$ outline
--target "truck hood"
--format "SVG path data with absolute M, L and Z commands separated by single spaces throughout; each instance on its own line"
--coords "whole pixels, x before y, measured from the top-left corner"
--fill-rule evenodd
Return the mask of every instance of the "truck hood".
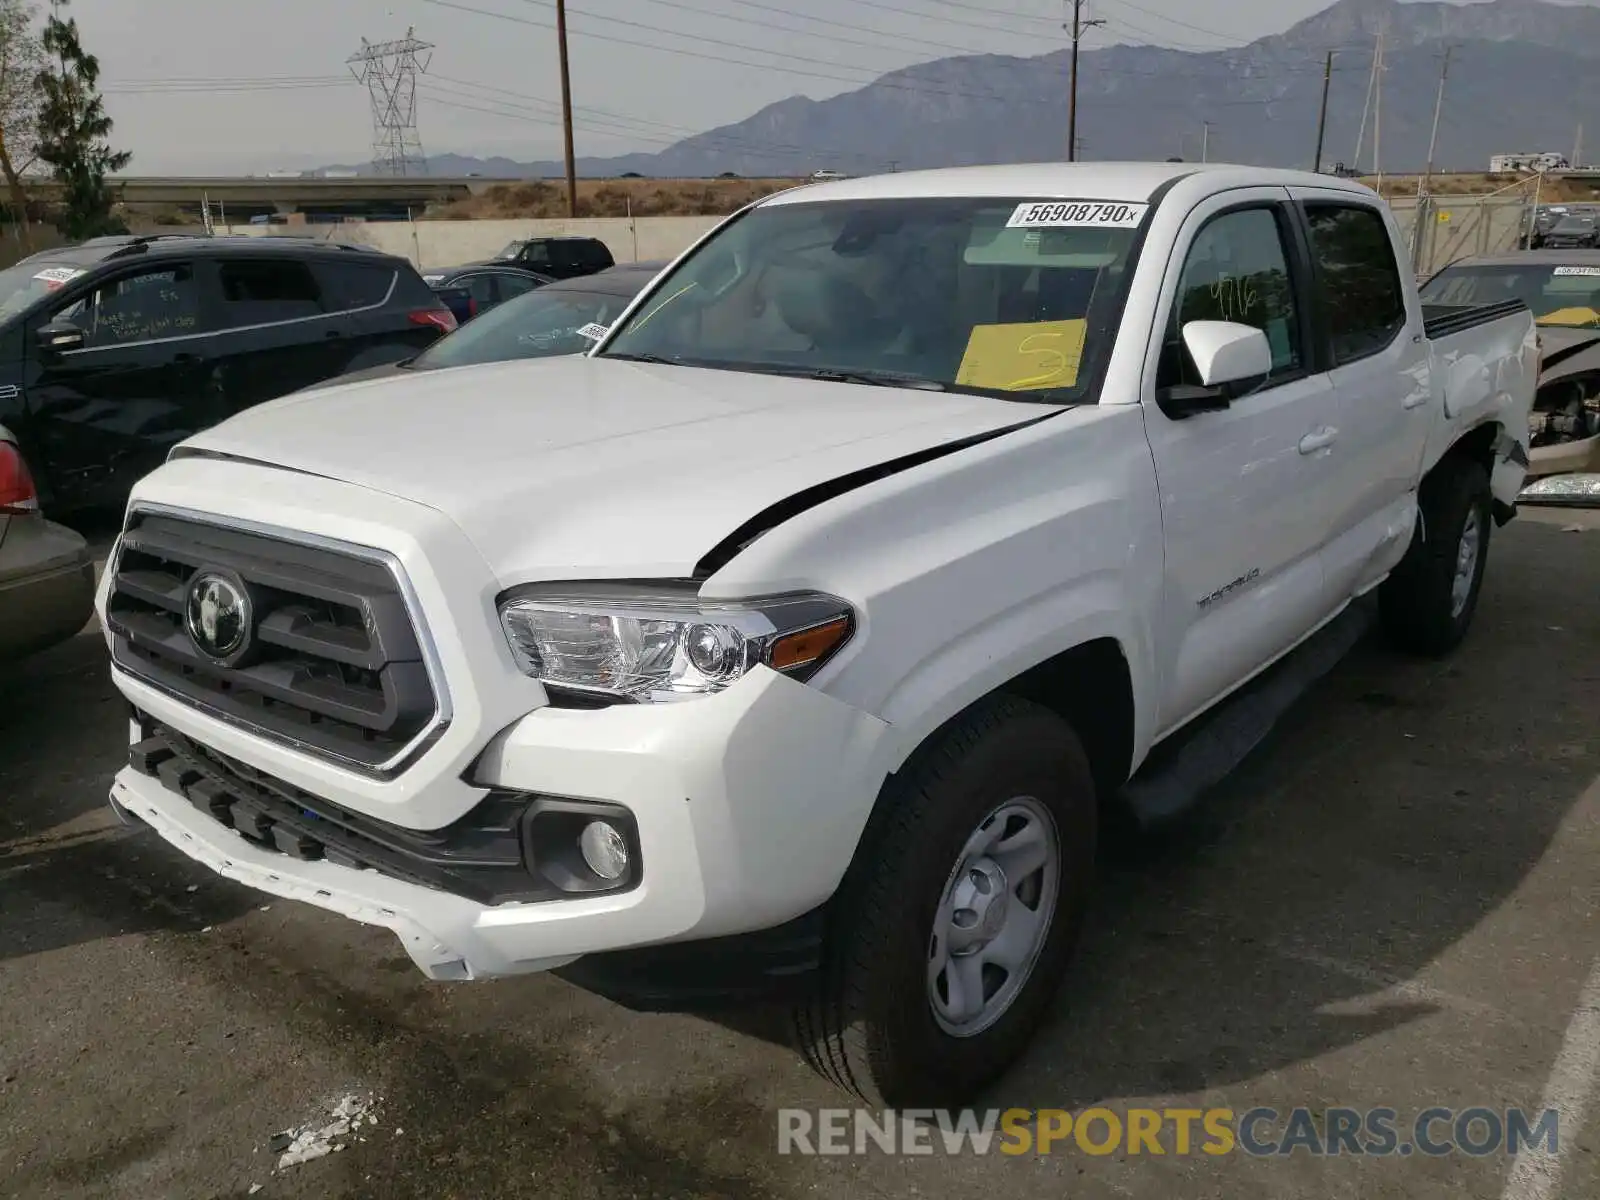
M 486 364 L 351 383 L 289 396 L 252 408 L 184 442 L 176 454 L 221 455 L 347 482 L 426 505 L 449 517 L 476 546 L 504 586 L 538 579 L 689 577 L 704 554 L 763 511 L 820 485 L 1030 422 L 1059 409 L 1005 400 L 584 357 L 563 357 Z

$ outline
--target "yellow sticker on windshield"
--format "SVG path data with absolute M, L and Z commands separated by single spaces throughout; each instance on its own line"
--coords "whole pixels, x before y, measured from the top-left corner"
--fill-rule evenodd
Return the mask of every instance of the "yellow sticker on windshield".
M 962 385 L 1019 391 L 1071 386 L 1076 383 L 1087 331 L 1085 319 L 974 326 L 955 381 Z
M 1600 311 L 1589 307 L 1575 306 L 1554 311 L 1539 318 L 1539 324 L 1570 326 L 1582 326 L 1600 324 Z

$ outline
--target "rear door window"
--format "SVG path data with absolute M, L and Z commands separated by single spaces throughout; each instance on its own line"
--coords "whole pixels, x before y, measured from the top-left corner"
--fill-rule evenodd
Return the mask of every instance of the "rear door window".
M 236 328 L 316 317 L 324 314 L 321 288 L 305 260 L 238 258 L 218 260 L 218 283 L 221 323 L 224 328 Z
M 521 295 L 534 289 L 538 284 L 537 280 L 527 276 L 508 274 L 501 274 L 498 279 L 500 295 L 502 300 Z
M 311 267 L 322 289 L 324 304 L 328 312 L 345 312 L 378 306 L 387 300 L 394 286 L 396 271 L 391 265 L 377 263 L 316 261 Z
M 1376 209 L 1356 204 L 1308 202 L 1305 209 L 1310 228 L 1311 244 L 1329 328 L 1334 365 L 1341 365 L 1378 353 L 1392 343 L 1407 322 L 1400 272 L 1386 223 Z
M 454 286 L 466 289 L 472 298 L 480 308 L 493 305 L 497 301 L 495 285 L 496 277 L 488 272 L 463 277 L 455 282 Z

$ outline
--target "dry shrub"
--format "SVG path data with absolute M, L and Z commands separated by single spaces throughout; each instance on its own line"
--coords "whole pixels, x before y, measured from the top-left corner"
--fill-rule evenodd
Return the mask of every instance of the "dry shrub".
M 726 215 L 765 195 L 792 185 L 791 180 L 754 180 L 744 179 L 678 180 L 640 179 L 578 180 L 578 216 L 625 217 L 631 209 L 633 216 L 698 215 Z M 448 219 L 558 219 L 568 216 L 564 179 L 495 183 L 476 196 L 439 207 L 432 215 Z

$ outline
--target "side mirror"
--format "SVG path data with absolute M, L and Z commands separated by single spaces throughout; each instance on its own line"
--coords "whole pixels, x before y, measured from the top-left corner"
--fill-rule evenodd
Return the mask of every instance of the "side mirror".
M 1238 323 L 1222 321 L 1193 321 L 1184 325 L 1182 331 L 1184 345 L 1196 367 L 1203 386 L 1214 387 L 1264 378 L 1271 372 L 1272 352 L 1266 334 L 1258 328 Z
M 1263 330 L 1236 322 L 1202 320 L 1185 323 L 1181 332 L 1183 345 L 1201 380 L 1200 386 L 1178 385 L 1162 389 L 1157 393 L 1158 404 L 1172 419 L 1181 419 L 1202 412 L 1225 409 L 1244 384 L 1264 380 L 1272 370 L 1272 353 L 1270 344 Z
M 59 319 L 48 323 L 36 330 L 36 345 L 47 354 L 55 354 L 82 348 L 85 342 L 85 336 L 83 330 L 71 322 L 63 319 Z

